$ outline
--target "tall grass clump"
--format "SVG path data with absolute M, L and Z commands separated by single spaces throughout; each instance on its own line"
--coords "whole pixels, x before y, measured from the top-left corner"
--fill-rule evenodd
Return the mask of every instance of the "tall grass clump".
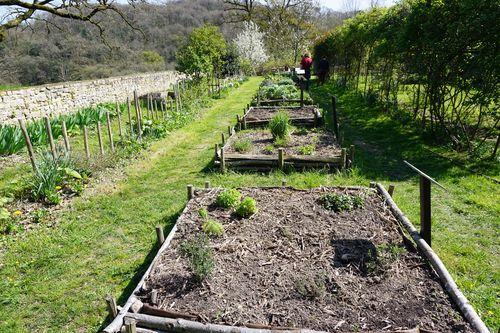
M 270 121 L 268 126 L 270 130 L 274 140 L 286 140 L 289 136 L 291 131 L 291 127 L 289 115 L 284 111 L 280 110 Z

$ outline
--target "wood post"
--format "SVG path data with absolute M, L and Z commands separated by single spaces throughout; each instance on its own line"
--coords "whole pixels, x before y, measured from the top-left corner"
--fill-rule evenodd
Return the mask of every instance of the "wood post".
M 150 116 L 152 108 L 152 103 L 151 96 L 148 92 L 147 97 L 147 105 L 146 110 L 147 114 L 147 118 L 151 118 Z
M 352 167 L 354 161 L 355 151 L 355 147 L 354 145 L 350 145 L 349 154 L 349 161 L 348 166 L 349 168 Z
M 125 332 L 128 333 L 137 333 L 136 321 L 135 320 L 127 319 L 124 324 L 125 328 Z
M 116 110 L 118 122 L 119 135 L 122 140 L 123 138 L 123 133 L 121 121 L 121 111 L 118 102 L 114 102 L 116 103 Z
M 222 173 L 224 173 L 226 168 L 225 161 L 224 153 L 224 149 L 222 149 L 224 148 L 220 149 L 220 168 Z
M 70 150 L 70 145 L 69 138 L 67 132 L 66 122 L 63 119 L 61 126 L 62 124 L 62 133 L 64 141 L 66 151 L 69 152 Z
M 32 144 L 23 119 L 18 119 L 23 136 L 27 147 L 30 160 L 33 170 L 36 174 L 37 170 L 35 156 Z
M 389 195 L 392 197 L 394 192 L 395 186 L 392 184 L 390 184 L 388 190 Z
M 127 105 L 127 112 L 129 124 L 129 133 L 131 138 L 133 137 L 133 133 L 134 133 L 132 120 L 131 111 L 130 99 L 128 96 L 126 101 Z
M 160 247 L 164 242 L 165 240 L 163 228 L 160 226 L 156 226 L 157 242 Z
M 194 189 L 193 185 L 187 185 L 187 194 L 188 200 L 193 199 L 194 197 Z
M 231 136 L 232 135 L 232 131 L 231 126 L 228 126 L 228 135 Z
M 134 90 L 134 100 L 136 115 L 137 126 L 138 136 L 138 140 L 141 141 L 142 141 L 141 114 L 139 107 L 139 104 L 136 90 Z
M 346 148 L 342 148 L 341 151 L 341 165 L 340 167 L 342 170 L 345 169 L 347 161 L 347 155 Z
M 300 106 L 303 107 L 304 105 L 304 91 L 303 84 L 301 84 L 300 87 Z
M 106 112 L 107 128 L 109 140 L 111 151 L 114 152 L 115 150 L 114 146 L 113 135 L 111 125 L 110 113 L 108 112 Z
M 104 153 L 104 147 L 102 138 L 101 125 L 99 121 L 97 123 L 97 130 L 99 146 L 100 150 L 100 154 L 103 155 Z
M 154 109 L 153 107 L 154 111 L 154 112 L 156 120 L 159 120 L 160 116 L 159 118 L 159 113 L 158 109 L 159 110 L 157 101 L 155 99 L 153 102 Z
M 431 183 L 429 179 L 421 175 L 420 176 L 420 234 L 430 247 L 431 245 Z
M 244 115 L 242 118 L 242 124 L 243 122 L 242 126 L 244 130 L 247 128 L 246 118 Z
M 115 318 L 118 314 L 118 311 L 116 301 L 114 297 L 110 295 L 109 294 L 106 298 L 106 301 L 108 309 L 109 314 L 111 318 Z
M 337 101 L 335 96 L 332 96 L 332 113 L 333 129 L 338 142 L 339 140 L 339 130 L 337 112 Z
M 282 181 L 282 187 L 286 187 L 287 185 L 287 181 L 288 180 L 284 179 Z
M 85 152 L 87 160 L 91 159 L 90 158 L 90 152 L 88 138 L 88 131 L 87 126 L 84 125 L 83 128 L 84 144 Z
M 216 143 L 215 146 L 215 159 L 217 159 L 218 155 L 219 148 L 219 144 Z
M 210 181 L 205 181 L 205 189 L 209 189 L 211 186 L 211 185 Z
M 48 117 L 44 117 L 45 125 L 49 141 L 51 151 L 54 159 L 57 159 L 57 152 L 54 140 L 52 133 L 51 125 L 50 120 Z
M 284 169 L 284 150 L 283 148 L 279 148 L 278 151 L 278 165 L 279 169 Z
M 223 145 L 225 144 L 225 137 L 224 133 L 221 133 L 222 146 Z

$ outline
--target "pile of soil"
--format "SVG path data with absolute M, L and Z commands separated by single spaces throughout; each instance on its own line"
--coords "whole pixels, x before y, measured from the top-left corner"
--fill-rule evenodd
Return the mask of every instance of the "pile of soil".
M 337 143 L 333 134 L 327 131 L 319 129 L 314 129 L 310 130 L 302 129 L 306 132 L 296 131 L 292 133 L 286 145 L 282 147 L 284 150 L 285 155 L 301 155 L 302 153 L 299 148 L 311 145 L 314 147 L 311 156 L 331 156 L 339 154 L 340 147 Z M 273 146 L 274 142 L 273 138 L 269 130 L 249 130 L 236 133 L 228 142 L 224 149 L 226 153 L 250 154 L 251 155 L 266 155 L 277 154 L 279 148 Z M 234 149 L 234 143 L 242 140 L 250 140 L 252 144 L 251 150 L 246 152 L 239 152 Z M 270 150 L 271 146 L 274 149 Z
M 197 197 L 189 202 L 185 212 L 178 220 L 178 229 L 169 247 L 165 250 L 146 281 L 147 288 L 141 295 L 143 302 L 150 302 L 151 291 L 156 289 L 158 296 L 157 308 L 195 315 L 199 321 L 230 325 L 264 325 L 303 328 L 328 331 L 361 331 L 410 329 L 419 326 L 424 329 L 446 332 L 472 332 L 471 328 L 452 305 L 433 272 L 418 254 L 408 251 L 404 246 L 395 219 L 380 197 L 371 190 L 340 189 L 324 188 L 302 191 L 285 188 L 241 189 L 242 194 L 256 199 L 259 211 L 248 219 L 237 219 L 231 210 L 219 208 L 214 204 L 218 189 L 197 192 Z M 225 226 L 224 236 L 209 240 L 214 253 L 215 268 L 211 276 L 202 283 L 195 282 L 188 268 L 187 259 L 180 254 L 180 245 L 200 233 L 203 221 L 198 212 L 199 208 L 207 208 L 210 219 L 216 219 Z M 320 198 L 326 191 L 365 197 L 363 207 L 338 213 L 325 209 Z
M 282 108 L 278 107 L 272 108 L 263 108 L 255 107 L 249 110 L 248 114 L 246 116 L 246 120 L 249 121 L 267 120 L 271 119 L 275 116 L 278 111 L 283 110 L 288 114 L 290 118 L 314 118 L 314 113 L 316 109 L 314 106 L 302 106 L 304 107 Z

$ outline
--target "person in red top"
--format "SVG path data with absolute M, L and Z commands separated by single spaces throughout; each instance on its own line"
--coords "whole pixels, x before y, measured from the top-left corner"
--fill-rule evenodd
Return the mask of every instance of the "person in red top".
M 306 80 L 306 90 L 310 89 L 309 88 L 309 83 L 311 76 L 311 69 L 313 61 L 311 57 L 310 57 L 308 53 L 305 53 L 301 61 L 300 65 L 301 67 L 305 72 L 304 76 Z

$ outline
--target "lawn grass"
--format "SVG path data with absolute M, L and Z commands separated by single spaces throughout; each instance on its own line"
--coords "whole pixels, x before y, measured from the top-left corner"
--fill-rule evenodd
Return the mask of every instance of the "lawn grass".
M 301 188 L 315 187 L 321 185 L 367 185 L 370 180 L 396 184 L 395 200 L 414 223 L 418 222 L 418 180 L 401 162 L 406 158 L 432 175 L 447 188 L 449 192 L 433 189 L 434 245 L 461 287 L 490 327 L 497 329 L 500 321 L 497 301 L 498 289 L 498 237 L 499 223 L 498 186 L 483 177 L 473 175 L 444 161 L 428 156 L 418 135 L 368 108 L 354 95 L 344 94 L 340 96 L 342 128 L 346 143 L 356 143 L 356 167 L 351 171 L 330 174 L 322 171 L 260 174 L 228 172 L 224 174 L 210 171 L 214 143 L 220 142 L 220 132 L 226 130 L 257 90 L 261 78 L 252 78 L 225 98 L 214 102 L 197 121 L 171 133 L 167 138 L 151 144 L 148 156 L 125 167 L 126 179 L 113 183 L 104 183 L 93 192 L 75 200 L 71 206 L 60 210 L 55 228 L 38 228 L 33 232 L 16 236 L 0 249 L 0 332 L 40 331 L 55 332 L 95 332 L 107 324 L 104 296 L 109 293 L 117 297 L 119 304 L 123 304 L 149 264 L 156 251 L 154 226 L 162 225 L 169 229 L 186 203 L 186 183 L 202 187 L 205 180 L 211 180 L 212 184 L 230 187 L 277 185 L 285 178 L 289 185 Z M 324 107 L 328 108 L 329 93 L 333 91 L 331 86 L 312 89 L 311 94 Z

